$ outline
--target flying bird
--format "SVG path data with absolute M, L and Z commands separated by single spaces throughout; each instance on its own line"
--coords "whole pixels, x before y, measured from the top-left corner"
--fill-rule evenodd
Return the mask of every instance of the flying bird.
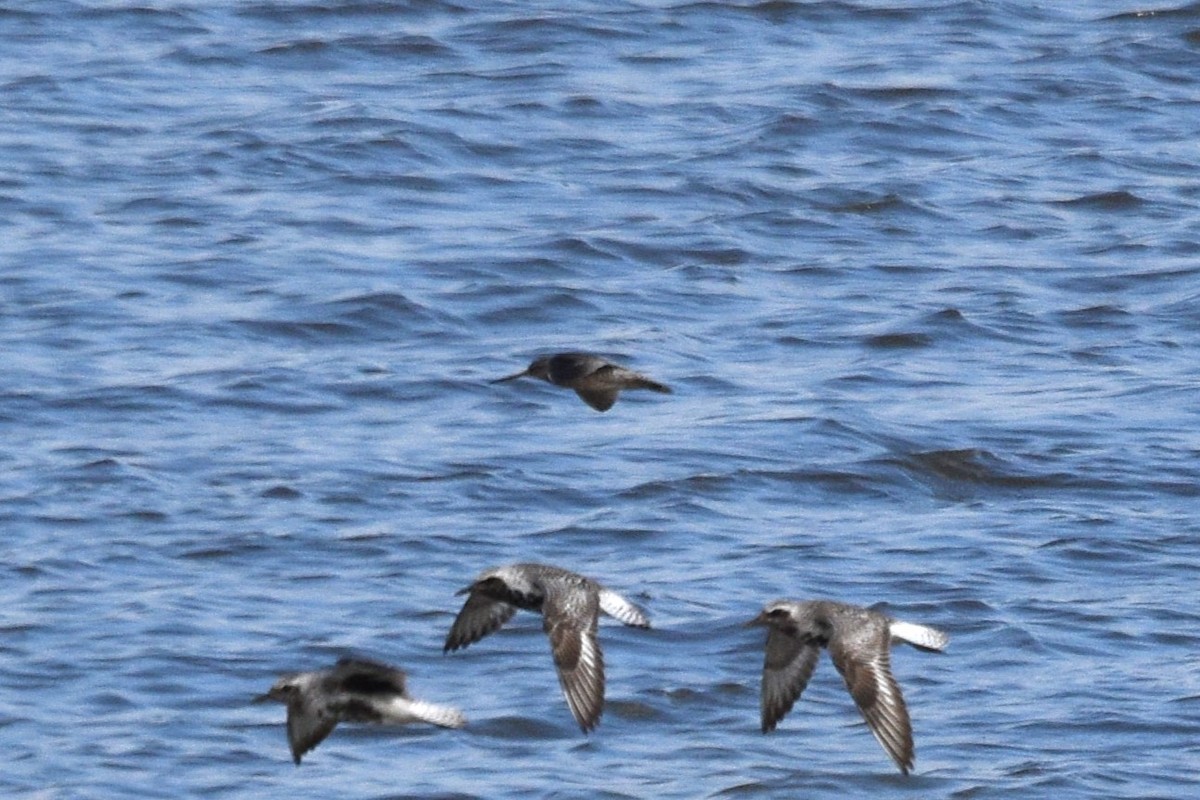
M 595 355 L 576 352 L 565 352 L 537 358 L 523 371 L 490 382 L 500 383 L 527 376 L 544 380 L 557 386 L 573 389 L 583 401 L 597 411 L 607 411 L 616 401 L 621 390 L 646 389 L 667 395 L 673 391 L 666 385 Z
M 446 637 L 444 653 L 464 648 L 500 628 L 520 609 L 541 613 L 562 690 L 572 714 L 585 734 L 597 725 L 603 709 L 605 685 L 603 657 L 597 635 L 599 614 L 603 612 L 632 627 L 650 628 L 649 620 L 642 610 L 617 593 L 584 576 L 553 566 L 528 563 L 519 563 L 486 570 L 469 586 L 457 593 L 469 595 Z
M 800 697 L 816 667 L 821 647 L 827 648 L 850 693 L 876 739 L 905 775 L 912 769 L 915 754 L 910 718 L 899 686 L 891 672 L 890 647 L 893 642 L 904 642 L 924 651 L 939 652 L 948 644 L 948 635 L 934 628 L 895 620 L 876 610 L 827 600 L 805 601 L 778 600 L 771 603 L 747 625 L 768 627 L 761 690 L 761 721 L 763 734 L 772 731 Z
M 303 755 L 315 747 L 330 734 L 339 721 L 393 724 L 425 722 L 448 728 L 461 728 L 467 722 L 458 709 L 412 699 L 406 690 L 404 672 L 388 665 L 360 659 L 341 658 L 332 669 L 285 674 L 265 693 L 254 702 L 278 701 L 287 705 L 287 734 L 294 761 L 299 766 Z

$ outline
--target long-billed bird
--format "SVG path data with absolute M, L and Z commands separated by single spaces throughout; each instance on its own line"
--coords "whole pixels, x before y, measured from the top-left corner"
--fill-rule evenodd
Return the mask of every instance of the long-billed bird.
M 670 387 L 598 356 L 579 352 L 564 352 L 537 358 L 523 371 L 490 382 L 500 383 L 527 376 L 544 380 L 557 386 L 573 389 L 583 401 L 597 411 L 606 411 L 614 405 L 621 390 L 644 389 L 666 394 L 673 392 Z

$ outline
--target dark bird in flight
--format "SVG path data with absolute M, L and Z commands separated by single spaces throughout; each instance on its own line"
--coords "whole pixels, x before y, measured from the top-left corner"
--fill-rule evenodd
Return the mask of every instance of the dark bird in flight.
M 565 352 L 537 358 L 523 371 L 490 382 L 497 383 L 504 382 L 527 376 L 541 379 L 557 386 L 573 389 L 585 403 L 598 411 L 607 411 L 616 401 L 621 390 L 644 389 L 666 394 L 672 393 L 670 387 L 595 355 L 576 352 Z

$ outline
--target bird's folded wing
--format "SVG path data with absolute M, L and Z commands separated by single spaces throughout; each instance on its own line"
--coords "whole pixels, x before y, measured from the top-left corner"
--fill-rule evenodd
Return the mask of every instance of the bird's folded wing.
M 337 662 L 331 676 L 331 682 L 347 692 L 367 694 L 403 694 L 405 690 L 406 676 L 402 670 L 388 665 L 363 659 L 344 657 Z
M 577 388 L 576 392 L 581 399 L 588 405 L 594 409 L 601 412 L 606 411 L 614 405 L 620 392 L 616 389 L 605 389 Z

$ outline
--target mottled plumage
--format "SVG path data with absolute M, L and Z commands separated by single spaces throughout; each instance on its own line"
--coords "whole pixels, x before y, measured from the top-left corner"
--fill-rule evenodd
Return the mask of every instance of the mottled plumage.
M 298 766 L 303 755 L 316 746 L 342 721 L 394 724 L 425 722 L 449 728 L 459 728 L 465 724 L 465 717 L 456 709 L 412 699 L 406 691 L 404 671 L 368 660 L 342 658 L 332 669 L 283 675 L 266 694 L 256 698 L 257 702 L 274 700 L 287 705 L 287 732 L 293 759 Z
M 621 390 L 634 389 L 646 389 L 661 393 L 672 393 L 670 387 L 590 353 L 567 352 L 537 358 L 523 371 L 491 381 L 495 383 L 508 381 L 527 376 L 541 379 L 557 386 L 573 389 L 585 403 L 598 411 L 607 411 L 616 401 Z
M 524 563 L 504 566 L 485 571 L 469 586 L 458 593 L 469 595 L 447 635 L 443 652 L 464 648 L 498 629 L 510 619 L 518 608 L 541 613 L 562 689 L 573 716 L 586 734 L 595 727 L 603 710 L 605 683 L 603 657 L 597 636 L 599 614 L 603 612 L 627 625 L 648 628 L 650 623 L 643 611 L 624 598 L 587 577 L 553 566 Z
M 827 648 L 849 691 L 875 737 L 905 775 L 912 769 L 915 755 L 910 718 L 899 686 L 891 673 L 890 648 L 893 641 L 901 641 L 927 651 L 942 651 L 949 639 L 943 632 L 926 626 L 894 620 L 879 611 L 832 601 L 776 601 L 769 604 L 749 625 L 768 626 L 761 692 L 761 720 L 763 733 L 772 731 L 801 695 L 815 669 L 821 647 Z

